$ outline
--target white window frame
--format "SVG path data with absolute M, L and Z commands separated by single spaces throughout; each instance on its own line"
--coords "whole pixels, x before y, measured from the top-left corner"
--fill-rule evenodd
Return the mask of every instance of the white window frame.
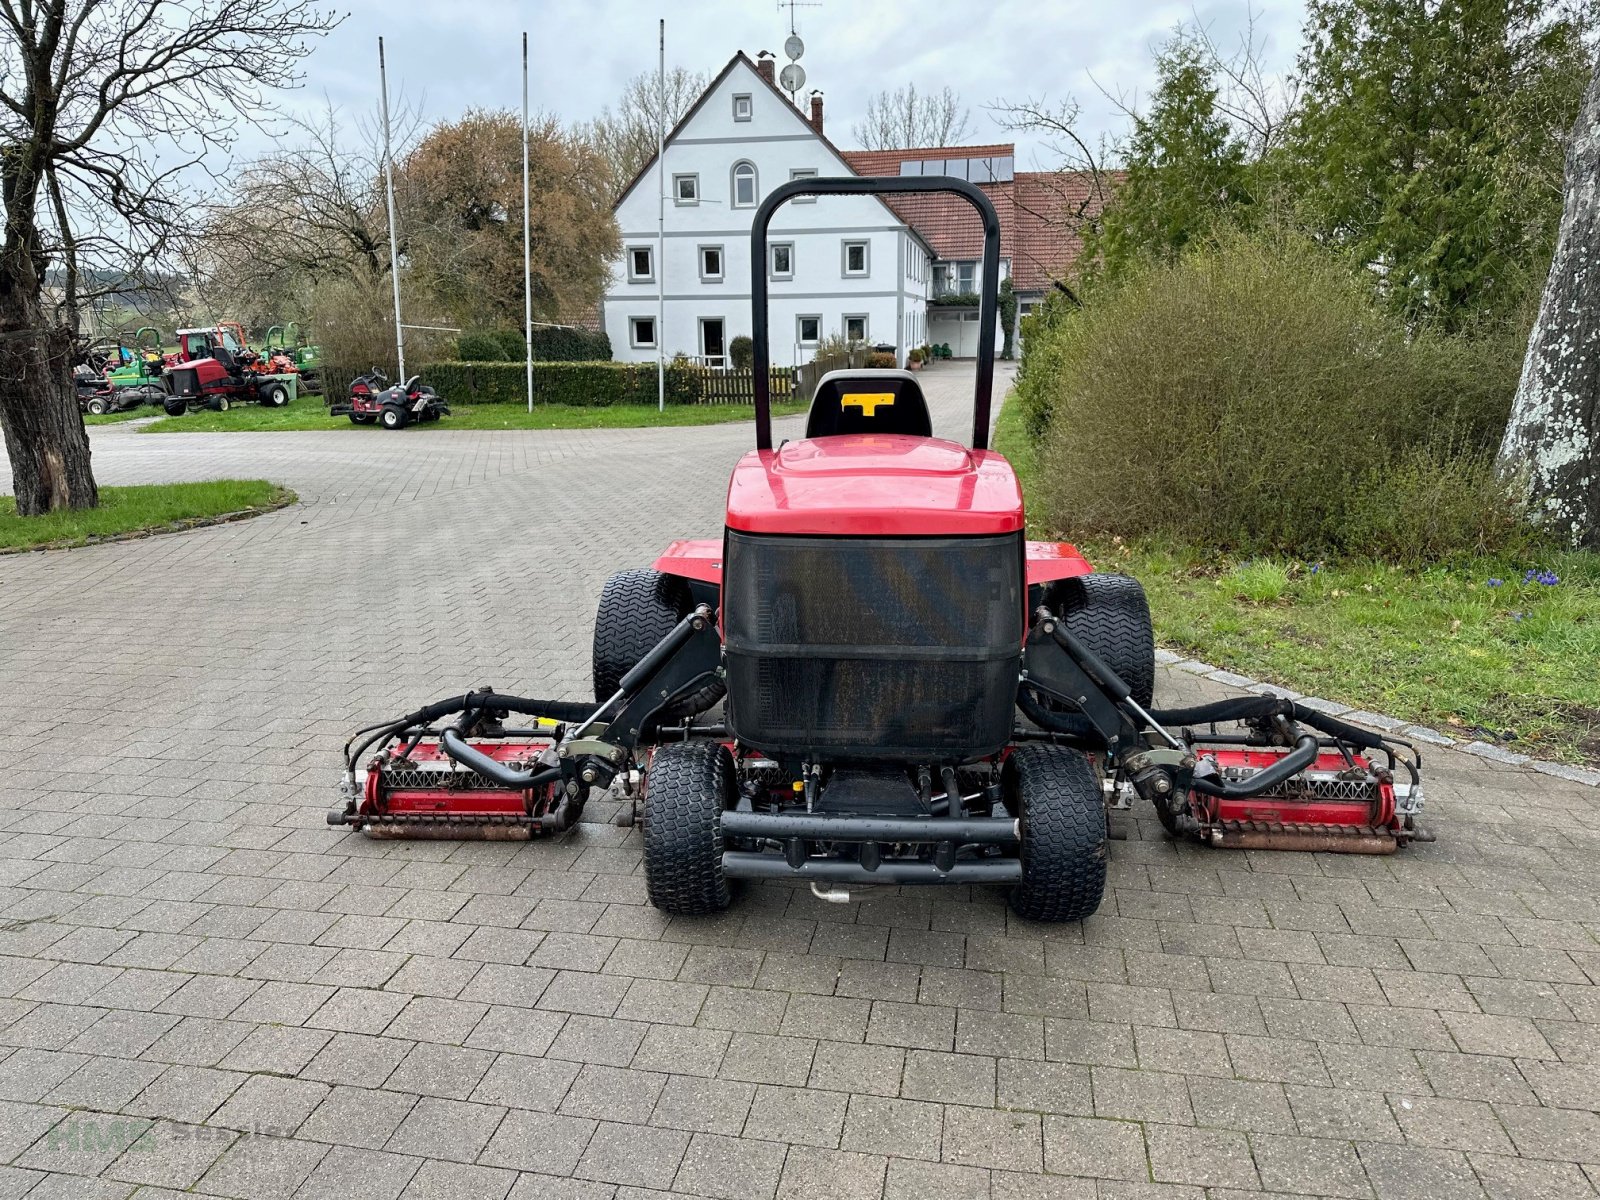
M 843 278 L 865 278 L 870 276 L 871 248 L 870 240 L 858 239 L 847 239 L 841 241 L 841 273 Z M 849 266 L 850 252 L 856 246 L 862 249 L 862 270 L 851 270 Z
M 815 314 L 797 314 L 796 319 L 796 342 L 802 346 L 816 346 L 822 339 L 822 315 Z M 803 324 L 807 321 L 814 321 L 816 325 L 816 337 L 808 340 L 803 336 Z
M 789 172 L 789 181 L 805 178 L 815 178 L 820 174 L 817 168 L 792 168 Z M 793 199 L 790 203 L 795 204 L 807 204 L 816 202 L 817 196 L 801 196 Z
M 769 278 L 776 281 L 793 280 L 795 271 L 795 242 L 776 242 L 769 245 Z M 789 268 L 786 272 L 780 272 L 776 265 L 776 256 L 779 249 L 788 250 Z
M 697 206 L 700 201 L 699 173 L 679 173 L 673 175 L 673 199 L 675 204 L 679 206 Z M 692 183 L 693 196 L 685 199 L 681 194 L 681 185 L 684 180 Z
M 730 173 L 730 208 L 755 208 L 760 202 L 759 171 L 755 164 L 749 160 L 738 160 L 732 166 Z M 738 195 L 738 186 L 741 168 L 749 167 L 749 175 L 752 185 L 752 199 L 747 203 L 740 202 Z
M 866 344 L 870 339 L 870 325 L 869 314 L 863 313 L 856 313 L 842 315 L 842 328 L 844 336 L 847 341 L 859 341 Z M 850 323 L 857 320 L 861 322 L 862 332 L 860 338 L 851 338 L 849 331 Z
M 724 281 L 726 274 L 726 256 L 724 246 L 720 244 L 702 244 L 697 247 L 697 259 L 700 280 L 704 283 L 720 283 Z M 716 252 L 719 271 L 713 275 L 706 270 L 706 251 L 712 251 Z
M 655 282 L 655 260 L 654 247 L 645 245 L 643 246 L 629 246 L 626 251 L 627 259 L 628 280 L 632 283 Z M 649 265 L 648 273 L 641 274 L 636 271 L 636 257 L 638 253 L 643 253 L 647 256 L 646 260 Z
M 657 323 L 656 317 L 652 315 L 629 316 L 629 338 L 631 347 L 641 349 L 655 349 L 658 343 L 659 331 L 656 327 Z M 638 330 L 640 322 L 648 322 L 651 326 L 651 340 L 647 341 L 640 340 Z
M 753 95 L 749 93 L 735 93 L 732 98 L 732 106 L 733 120 L 737 122 L 750 122 L 753 118 Z M 741 101 L 742 105 L 743 116 L 741 114 Z
M 952 293 L 961 295 L 977 293 L 979 284 L 979 260 L 958 260 L 953 263 L 954 268 L 952 275 L 954 282 L 952 286 Z M 962 281 L 962 267 L 970 268 L 970 278 L 964 287 Z

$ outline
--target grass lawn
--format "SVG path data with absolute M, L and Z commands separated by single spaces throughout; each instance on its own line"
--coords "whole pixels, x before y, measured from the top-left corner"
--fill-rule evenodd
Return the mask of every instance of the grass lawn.
M 121 423 L 138 418 L 163 417 L 163 410 L 158 406 L 141 405 L 140 407 L 123 411 L 98 415 L 90 414 L 83 414 L 84 424 L 89 426 Z
M 1600 766 L 1600 566 L 1600 555 L 1555 552 L 1536 559 L 1476 558 L 1418 572 L 1362 561 L 1312 563 L 1269 559 L 1240 560 L 1201 548 L 1089 538 L 1083 548 L 1098 569 L 1135 575 L 1149 592 L 1158 638 L 1164 644 L 1213 664 L 1300 691 L 1439 728 L 1460 738 L 1490 741 L 1539 757 Z M 1027 491 L 1036 466 L 1015 405 L 1008 405 L 998 421 L 995 443 L 1016 464 Z M 1035 537 L 1054 533 L 1037 527 Z
M 91 510 L 55 513 L 37 517 L 18 517 L 13 496 L 0 496 L 0 553 L 20 550 L 79 546 L 94 541 L 184 529 L 228 514 L 269 511 L 295 501 L 294 492 L 263 480 L 224 480 L 217 481 L 100 488 L 100 506 Z
M 521 406 L 501 404 L 479 405 L 458 404 L 436 425 L 420 427 L 443 430 L 628 428 L 694 425 L 754 421 L 753 405 L 669 405 L 663 414 L 653 405 L 618 405 L 606 407 L 542 405 L 529 412 Z M 344 430 L 368 434 L 393 434 L 373 426 L 355 426 L 344 415 L 334 419 L 313 399 L 310 403 L 303 399 L 277 409 L 248 404 L 225 412 L 197 411 L 181 417 L 164 417 L 141 429 L 145 433 Z M 772 407 L 773 416 L 785 416 L 805 411 L 805 404 L 775 403 Z

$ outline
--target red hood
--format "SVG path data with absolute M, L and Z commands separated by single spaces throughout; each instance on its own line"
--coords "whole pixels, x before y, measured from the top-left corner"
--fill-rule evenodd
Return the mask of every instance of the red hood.
M 996 452 L 971 450 L 948 440 L 901 435 L 848 434 L 787 443 L 777 450 L 748 452 L 734 469 L 727 501 L 727 524 L 730 529 L 758 533 L 906 536 L 999 534 L 1017 532 L 1024 528 L 1023 502 L 1016 476 L 1009 463 Z

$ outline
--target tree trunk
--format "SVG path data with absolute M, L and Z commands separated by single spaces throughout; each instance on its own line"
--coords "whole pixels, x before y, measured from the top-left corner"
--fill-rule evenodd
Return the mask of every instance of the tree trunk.
M 4 440 L 12 472 L 17 512 L 27 517 L 55 510 L 91 508 L 98 504 L 98 491 L 91 469 L 88 437 L 79 412 L 71 374 L 72 338 L 67 328 L 47 326 L 38 297 L 22 287 L 0 292 L 0 434 Z
M 1501 472 L 1524 483 L 1533 513 L 1553 531 L 1574 545 L 1600 550 L 1600 71 L 1599 67 L 1584 96 L 1566 155 L 1565 201 L 1558 242 L 1499 457 Z

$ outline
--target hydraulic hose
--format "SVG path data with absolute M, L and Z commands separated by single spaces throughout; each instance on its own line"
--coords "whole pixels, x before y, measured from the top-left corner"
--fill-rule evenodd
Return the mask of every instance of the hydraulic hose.
M 439 733 L 439 744 L 453 760 L 508 788 L 522 789 L 561 779 L 560 767 L 546 767 L 523 771 L 516 771 L 477 750 L 465 741 L 455 727 L 448 727 Z
M 1243 799 L 1259 795 L 1284 782 L 1312 765 L 1316 760 L 1320 751 L 1320 741 L 1314 734 L 1302 734 L 1290 752 L 1269 766 L 1236 783 L 1220 783 L 1210 778 L 1198 775 L 1193 778 L 1191 786 L 1194 791 L 1208 795 L 1232 799 Z

